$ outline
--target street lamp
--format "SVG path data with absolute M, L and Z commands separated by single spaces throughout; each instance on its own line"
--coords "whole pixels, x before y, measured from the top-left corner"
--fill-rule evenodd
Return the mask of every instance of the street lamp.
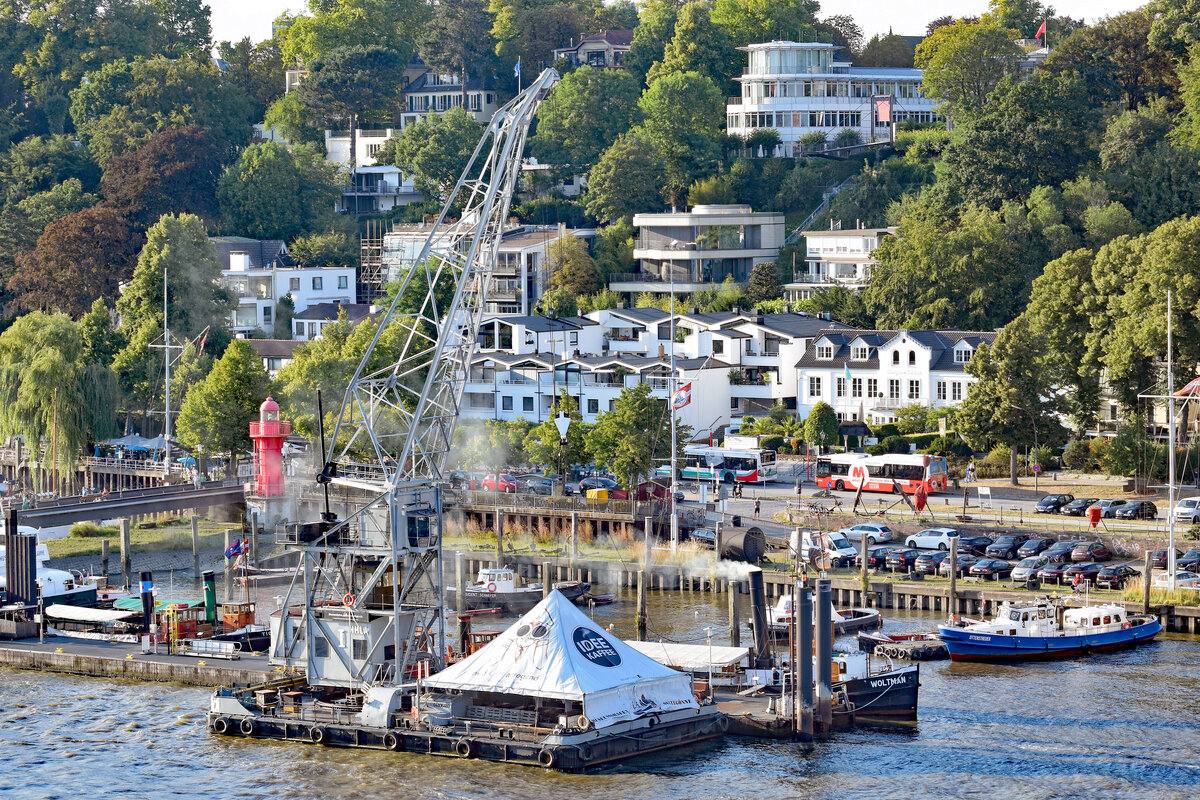
M 560 490 L 560 494 L 565 494 L 565 489 L 566 479 L 564 457 L 565 446 L 567 442 L 567 436 L 571 420 L 564 412 L 560 411 L 554 422 L 560 436 L 559 460 L 560 464 Z

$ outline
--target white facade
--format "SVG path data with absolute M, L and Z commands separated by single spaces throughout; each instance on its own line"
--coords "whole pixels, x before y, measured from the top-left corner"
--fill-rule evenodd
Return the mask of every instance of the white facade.
M 857 130 L 863 142 L 891 139 L 891 124 L 902 121 L 933 122 L 942 119 L 935 110 L 936 101 L 921 94 L 921 69 L 853 67 L 850 62 L 837 60 L 835 44 L 776 41 L 739 48 L 748 52 L 748 69 L 739 79 L 742 96 L 729 99 L 727 106 L 727 130 L 730 135 L 746 136 L 761 128 L 776 128 L 782 141 L 779 155 L 792 156 L 799 152 L 799 139 L 809 132 L 822 132 L 830 141 L 842 130 Z M 889 97 L 889 111 L 878 109 L 872 98 Z
M 832 406 L 840 419 L 877 423 L 894 421 L 896 410 L 911 405 L 940 408 L 956 406 L 965 398 L 969 387 L 976 379 L 966 372 L 965 367 L 980 344 L 994 342 L 996 332 L 829 330 L 821 333 L 796 365 L 801 415 L 807 415 L 817 403 L 823 401 Z
M 895 234 L 896 227 L 885 228 L 818 231 L 806 231 L 802 234 L 806 242 L 806 255 L 803 273 L 798 270 L 791 283 L 784 286 L 785 299 L 793 301 L 806 299 L 836 285 L 856 292 L 868 285 L 872 271 L 877 263 L 875 253 L 884 236 Z
M 648 291 L 663 293 L 669 291 L 673 279 L 676 292 L 695 292 L 720 283 L 730 276 L 737 282 L 747 281 L 754 264 L 775 261 L 785 238 L 785 215 L 773 212 L 754 212 L 748 205 L 696 205 L 691 211 L 634 215 L 633 223 L 637 230 L 633 253 L 641 272 L 631 275 L 617 275 L 610 278 L 609 289 L 633 294 Z

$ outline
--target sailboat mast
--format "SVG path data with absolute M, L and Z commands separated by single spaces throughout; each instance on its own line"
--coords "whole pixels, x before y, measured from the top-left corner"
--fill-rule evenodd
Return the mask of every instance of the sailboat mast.
M 164 338 L 165 378 L 165 416 L 164 439 L 165 443 L 164 458 L 164 479 L 169 479 L 171 459 L 171 383 L 171 350 L 167 298 L 167 271 L 164 266 L 163 288 Z
M 674 405 L 675 401 L 674 394 L 676 389 L 675 332 L 675 301 L 674 264 L 672 260 L 670 274 L 671 278 L 670 292 L 670 374 L 668 392 L 668 408 L 670 415 L 671 445 L 670 459 L 671 475 L 670 491 L 671 495 L 669 506 L 671 510 L 670 533 L 671 553 L 677 552 L 679 540 L 678 519 L 676 503 L 677 482 L 676 445 L 676 417 Z
M 1176 567 L 1175 550 L 1175 487 L 1176 479 L 1175 426 L 1175 408 L 1173 363 L 1172 290 L 1167 291 L 1167 373 L 1168 415 L 1168 515 L 1169 544 L 1167 555 L 1168 588 L 1173 590 L 1175 586 Z M 1146 580 L 1151 579 L 1148 573 Z

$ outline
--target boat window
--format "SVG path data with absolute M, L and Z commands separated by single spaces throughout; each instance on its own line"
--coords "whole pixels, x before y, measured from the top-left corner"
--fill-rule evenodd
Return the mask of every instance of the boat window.
M 1120 614 L 1118 614 L 1114 616 L 1114 620 L 1117 622 L 1121 622 L 1121 618 Z
M 1100 624 L 1100 619 L 1101 618 L 1097 617 L 1092 619 L 1092 625 L 1097 626 Z
M 1011 611 L 1010 614 L 1010 619 L 1014 621 L 1018 620 L 1019 619 L 1019 615 L 1017 611 Z
M 1110 616 L 1105 616 L 1104 619 L 1104 624 L 1110 624 L 1112 620 Z

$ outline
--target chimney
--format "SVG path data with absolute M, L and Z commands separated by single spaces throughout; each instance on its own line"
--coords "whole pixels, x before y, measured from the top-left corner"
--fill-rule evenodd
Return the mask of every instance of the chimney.
M 660 359 L 665 357 L 665 347 L 661 342 L 658 346 L 657 354 Z
M 830 311 L 824 311 L 820 313 L 820 318 L 826 321 L 832 321 L 832 316 Z
M 688 314 L 693 316 L 698 315 L 699 311 L 698 307 L 693 306 L 688 309 Z

